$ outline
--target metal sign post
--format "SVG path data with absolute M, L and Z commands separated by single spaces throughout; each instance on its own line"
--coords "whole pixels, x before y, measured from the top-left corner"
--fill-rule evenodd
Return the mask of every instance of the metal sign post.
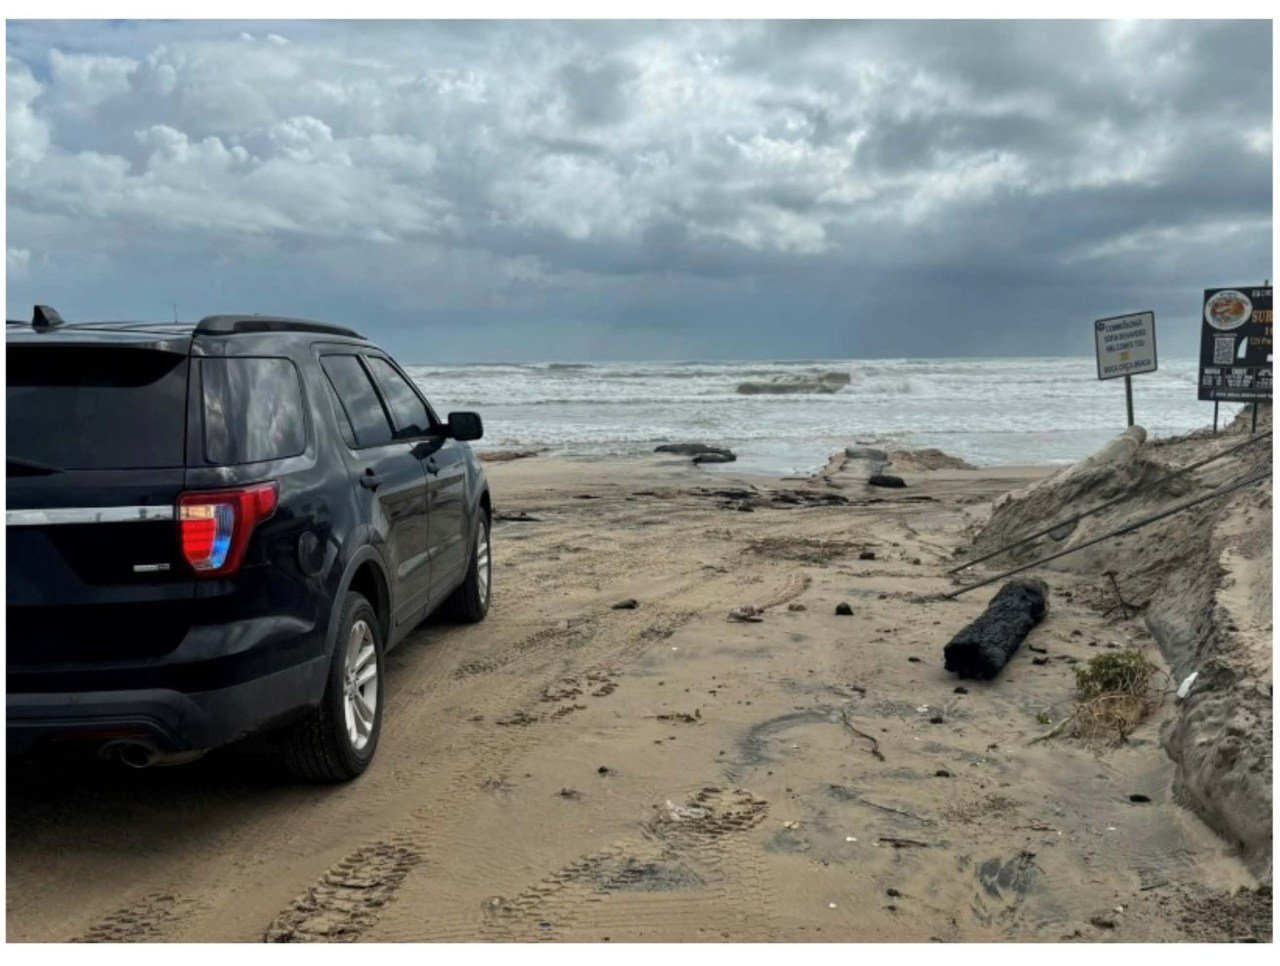
M 1156 332 L 1154 312 L 1147 311 L 1100 319 L 1094 323 L 1098 378 L 1102 380 L 1124 377 L 1128 426 L 1135 424 L 1131 375 L 1157 370 Z

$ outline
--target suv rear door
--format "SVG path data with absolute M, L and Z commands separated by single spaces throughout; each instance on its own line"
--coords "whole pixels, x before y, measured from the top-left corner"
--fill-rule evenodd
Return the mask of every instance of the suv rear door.
M 50 664 L 65 660 L 151 656 L 171 649 L 181 641 L 195 584 L 175 538 L 174 506 L 184 482 L 190 339 L 74 342 L 49 336 L 49 342 L 12 341 L 7 344 L 7 511 L 6 518 L 8 649 L 10 665 Z M 129 634 L 119 618 L 132 626 L 146 625 L 149 634 Z
M 332 395 L 336 419 L 347 446 L 348 460 L 355 478 L 352 483 L 374 511 L 366 516 L 383 535 L 392 590 L 394 624 L 417 620 L 427 602 L 431 571 L 428 549 L 428 521 L 425 471 L 411 450 L 411 443 L 395 439 L 392 421 L 359 352 L 323 348 L 320 358 Z

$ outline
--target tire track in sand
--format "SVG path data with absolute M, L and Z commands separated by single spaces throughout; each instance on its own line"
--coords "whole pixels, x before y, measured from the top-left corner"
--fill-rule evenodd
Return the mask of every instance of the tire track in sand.
M 700 575 L 671 583 L 663 595 L 647 595 L 643 610 L 627 612 L 605 610 L 587 615 L 569 629 L 567 662 L 553 642 L 564 639 L 566 631 L 538 632 L 523 639 L 498 673 L 481 682 L 465 679 L 475 707 L 489 722 L 517 707 L 534 707 L 567 676 L 598 677 L 600 668 L 614 668 L 700 615 L 693 609 L 666 610 L 690 592 L 706 593 L 708 579 Z M 502 857 L 491 858 L 467 820 L 465 804 L 486 780 L 499 780 L 517 758 L 546 737 L 546 728 L 562 727 L 566 717 L 552 714 L 536 719 L 537 727 L 488 727 L 468 737 L 465 755 L 446 759 L 445 774 L 436 773 L 429 800 L 412 809 L 407 822 L 385 840 L 411 851 L 416 859 L 406 871 L 427 876 L 440 871 L 432 856 L 440 840 L 449 842 L 451 851 L 475 856 L 467 877 L 478 880 L 501 878 L 503 871 Z M 437 940 L 488 937 L 510 919 L 502 909 L 485 909 L 470 922 L 418 920 L 412 938 Z M 708 848 L 713 834 L 735 825 L 735 809 L 715 819 L 717 805 L 700 805 L 709 809 L 708 819 L 692 824 L 666 839 L 705 840 L 692 850 L 702 867 L 714 869 L 723 865 L 724 849 Z M 802 593 L 805 585 L 782 571 L 781 588 L 763 599 L 771 607 Z M 298 909 L 316 905 L 311 896 L 329 879 L 332 869 L 288 907 L 275 922 L 289 921 Z M 547 675 L 530 675 L 528 665 L 546 658 L 549 649 L 561 658 Z M 524 909 L 539 892 L 551 902 L 557 891 L 552 882 L 530 887 L 532 891 L 516 909 Z M 296 939 L 312 938 L 307 931 L 294 930 Z M 567 887 L 574 881 L 572 875 L 560 874 Z M 406 876 L 401 876 L 389 886 L 393 892 Z M 430 727 L 422 743 L 430 746 Z M 340 921 L 336 929 L 353 928 Z

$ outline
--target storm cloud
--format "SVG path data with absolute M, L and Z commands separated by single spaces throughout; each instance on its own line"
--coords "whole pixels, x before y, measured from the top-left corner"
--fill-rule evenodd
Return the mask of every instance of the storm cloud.
M 1257 283 L 1271 274 L 1271 27 L 1254 22 L 708 23 L 8 23 L 8 314 L 25 319 L 33 302 L 50 302 L 69 318 L 160 318 L 242 310 L 304 315 L 350 322 L 413 362 L 516 359 L 875 356 L 1091 353 L 1091 318 L 1153 307 L 1165 353 L 1193 353 L 1201 287 Z

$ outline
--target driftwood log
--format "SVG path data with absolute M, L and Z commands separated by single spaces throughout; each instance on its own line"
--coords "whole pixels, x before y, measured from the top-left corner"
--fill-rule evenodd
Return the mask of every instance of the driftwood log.
M 1039 579 L 1025 578 L 1010 581 L 999 590 L 979 617 L 964 628 L 944 647 L 945 668 L 963 678 L 993 679 L 1017 650 L 1029 633 L 1043 618 L 1047 610 L 1048 586 Z

